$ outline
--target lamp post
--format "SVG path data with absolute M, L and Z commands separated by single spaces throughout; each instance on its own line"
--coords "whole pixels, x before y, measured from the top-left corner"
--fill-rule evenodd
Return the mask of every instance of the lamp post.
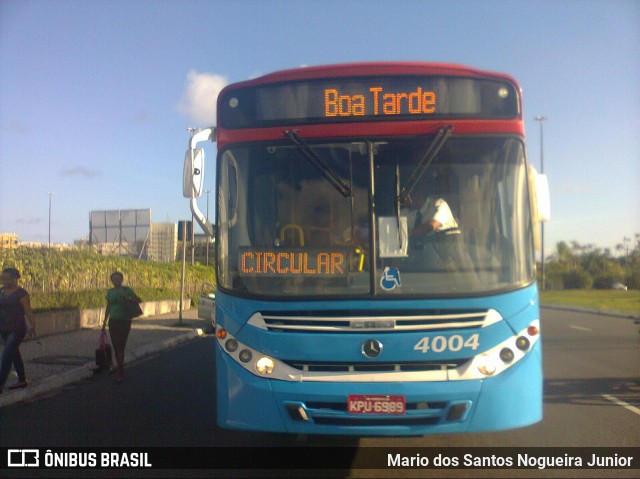
M 630 238 L 625 236 L 623 239 L 625 247 L 626 252 L 625 257 L 625 269 L 629 270 L 629 243 L 631 240 Z
M 51 219 L 52 201 L 52 197 L 55 193 L 51 191 L 47 193 L 49 198 L 48 205 L 49 206 L 48 211 L 48 246 L 50 249 L 51 245 Z
M 535 121 L 538 121 L 540 125 L 540 173 L 544 175 L 544 165 L 543 142 L 543 122 L 550 119 L 546 116 L 539 115 L 535 117 Z M 545 267 L 545 260 L 544 237 L 544 220 L 541 223 L 541 262 L 542 282 L 541 289 L 544 290 L 546 286 Z

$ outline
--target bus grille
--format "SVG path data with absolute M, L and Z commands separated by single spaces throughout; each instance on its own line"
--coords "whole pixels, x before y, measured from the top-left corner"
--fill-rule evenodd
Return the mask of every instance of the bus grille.
M 367 373 L 380 372 L 414 372 L 437 371 L 445 371 L 458 368 L 458 367 L 470 360 L 469 359 L 449 360 L 445 363 L 441 362 L 414 362 L 392 363 L 356 363 L 352 364 L 344 363 L 305 363 L 294 361 L 284 361 L 287 365 L 298 370 L 306 372 L 363 372 Z
M 249 323 L 259 328 L 275 332 L 296 333 L 358 333 L 372 331 L 438 331 L 452 329 L 476 329 L 486 327 L 503 319 L 497 311 L 491 310 L 436 310 L 416 312 L 408 311 L 389 311 L 385 312 L 359 311 L 301 311 L 257 312 L 250 318 Z

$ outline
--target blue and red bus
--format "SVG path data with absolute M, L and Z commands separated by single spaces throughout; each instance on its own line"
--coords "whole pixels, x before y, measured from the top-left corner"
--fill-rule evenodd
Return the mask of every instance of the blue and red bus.
M 185 196 L 191 196 L 192 212 L 206 231 L 214 231 L 196 204 L 202 185 L 203 153 L 197 142 L 211 140 L 217 143 L 215 244 L 217 273 L 216 322 L 217 422 L 223 428 L 312 434 L 397 435 L 487 431 L 521 427 L 542 420 L 542 374 L 539 307 L 535 263 L 537 221 L 536 175 L 526 158 L 521 89 L 512 77 L 454 65 L 421 63 L 368 63 L 298 68 L 227 86 L 218 97 L 216 127 L 197 132 L 191 140 L 185 175 Z

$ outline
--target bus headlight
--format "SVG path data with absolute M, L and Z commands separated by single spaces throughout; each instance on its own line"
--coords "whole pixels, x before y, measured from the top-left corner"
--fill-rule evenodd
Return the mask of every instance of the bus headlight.
M 240 351 L 239 356 L 240 361 L 244 363 L 249 363 L 247 362 L 251 361 L 252 357 L 253 356 L 251 351 L 247 349 L 242 349 L 244 350 Z
M 529 339 L 524 336 L 519 336 L 516 340 L 515 345 L 516 343 L 516 347 L 522 351 L 526 351 L 530 348 L 530 343 Z
M 501 360 L 505 363 L 510 363 L 514 360 L 515 356 L 514 352 L 509 348 L 504 347 L 500 352 L 499 356 Z
M 267 356 L 263 356 L 256 361 L 255 367 L 257 372 L 263 376 L 270 375 L 273 371 L 275 367 L 275 363 L 273 359 Z
M 225 343 L 225 349 L 229 352 L 235 352 L 238 348 L 238 341 L 232 338 L 228 339 Z
M 281 363 L 276 359 L 268 355 L 268 353 L 253 349 L 239 341 L 220 326 L 218 325 L 217 335 L 218 339 L 218 345 L 227 356 L 247 371 L 258 377 L 273 379 L 272 378 L 288 380 L 299 380 L 295 373 L 297 370 L 292 371 L 286 364 Z
M 495 359 L 491 356 L 483 356 L 478 357 L 477 370 L 484 375 L 489 376 L 493 375 L 496 371 L 497 367 L 495 361 Z

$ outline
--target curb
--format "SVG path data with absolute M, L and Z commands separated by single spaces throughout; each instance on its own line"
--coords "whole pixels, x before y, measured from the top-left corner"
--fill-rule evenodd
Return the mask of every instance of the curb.
M 584 313 L 615 317 L 620 318 L 640 320 L 640 315 L 635 315 L 631 313 L 627 313 L 623 312 L 594 309 L 577 307 L 578 306 L 545 304 L 541 304 L 539 308 L 545 309 L 549 309 L 562 311 Z
M 82 381 L 93 376 L 95 365 L 93 362 L 88 362 L 83 365 L 60 374 L 54 375 L 44 381 L 34 384 L 29 384 L 26 388 L 0 394 L 0 407 L 1 407 L 33 399 L 55 390 L 60 389 L 66 385 Z M 133 351 L 127 351 L 125 358 L 126 363 L 132 363 L 159 352 L 171 349 L 183 343 L 205 335 L 205 333 L 202 329 L 198 328 L 189 331 L 173 338 L 159 342 L 146 344 Z

